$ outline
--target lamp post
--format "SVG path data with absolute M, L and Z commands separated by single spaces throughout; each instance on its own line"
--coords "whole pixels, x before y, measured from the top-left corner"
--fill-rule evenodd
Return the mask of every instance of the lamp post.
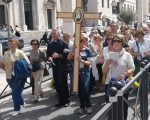
M 8 34 L 8 38 L 9 40 L 10 36 L 9 28 L 10 30 L 9 25 L 9 3 L 13 0 L 1 0 L 6 3 L 6 10 L 7 22 L 7 26 Z

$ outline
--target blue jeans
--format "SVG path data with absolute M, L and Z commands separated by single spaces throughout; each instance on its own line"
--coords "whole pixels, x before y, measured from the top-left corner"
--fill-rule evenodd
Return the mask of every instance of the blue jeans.
M 10 87 L 12 91 L 12 96 L 14 107 L 14 111 L 19 111 L 20 109 L 20 105 L 23 105 L 24 104 L 24 100 L 22 94 L 23 88 L 24 90 L 25 80 L 18 80 L 14 79 L 13 75 L 12 78 L 13 79 L 7 79 L 7 82 Z
M 81 69 L 80 68 L 79 81 L 79 90 L 78 94 L 80 102 L 80 106 L 81 108 L 90 107 L 91 105 L 89 97 L 89 91 L 90 77 L 90 69 L 86 67 L 85 67 Z

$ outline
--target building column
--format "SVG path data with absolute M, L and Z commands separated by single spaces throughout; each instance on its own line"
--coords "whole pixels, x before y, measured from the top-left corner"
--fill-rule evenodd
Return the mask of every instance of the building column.
M 69 33 L 70 33 L 71 37 L 72 37 L 75 31 L 75 24 L 73 20 L 74 19 L 63 19 L 63 24 L 62 28 L 63 26 L 63 31 Z M 63 4 L 61 6 L 62 10 L 61 8 L 61 12 L 73 12 L 76 6 L 74 5 L 76 5 L 76 1 L 68 0 L 63 0 Z M 66 7 L 66 2 L 68 4 Z
M 33 0 L 32 3 L 32 13 L 35 13 L 31 15 L 33 16 L 33 28 L 37 30 L 39 30 L 39 19 L 38 10 L 39 6 L 38 5 L 37 0 Z
M 138 19 L 138 25 L 140 28 L 143 22 L 143 0 L 137 0 L 137 13 L 138 17 L 137 15 Z
M 25 18 L 24 5 L 24 1 L 23 0 L 19 0 L 20 2 L 20 18 L 23 31 L 26 31 L 27 29 L 27 25 L 25 23 Z

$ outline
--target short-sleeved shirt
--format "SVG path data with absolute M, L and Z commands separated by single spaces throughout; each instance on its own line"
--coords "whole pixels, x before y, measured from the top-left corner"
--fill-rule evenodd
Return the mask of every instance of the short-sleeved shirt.
M 89 48 L 85 48 L 81 50 L 80 53 L 81 58 L 86 61 L 91 59 L 92 55 L 92 53 L 90 49 Z M 84 66 L 84 64 L 82 63 L 80 63 L 80 68 L 83 68 Z

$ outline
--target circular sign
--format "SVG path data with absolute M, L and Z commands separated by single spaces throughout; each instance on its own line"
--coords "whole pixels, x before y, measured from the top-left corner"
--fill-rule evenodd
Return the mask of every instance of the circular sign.
M 1 0 L 6 3 L 9 3 L 13 0 Z
M 84 17 L 84 13 L 82 9 L 80 8 L 76 8 L 73 13 L 73 18 L 76 24 L 77 23 L 81 23 Z

